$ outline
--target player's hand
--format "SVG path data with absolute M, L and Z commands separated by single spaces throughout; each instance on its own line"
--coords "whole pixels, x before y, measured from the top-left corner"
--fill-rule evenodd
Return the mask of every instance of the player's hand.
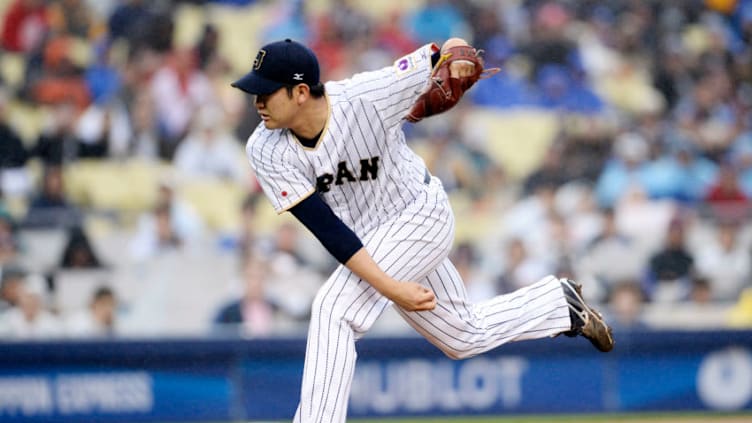
M 458 60 L 450 64 L 450 77 L 455 78 L 468 77 L 473 75 L 475 71 L 475 65 L 473 62 L 466 60 Z M 455 37 L 449 39 L 442 45 L 441 50 L 442 54 L 447 51 L 447 49 L 457 46 L 466 46 L 470 45 L 463 39 Z
M 401 308 L 407 311 L 425 311 L 434 309 L 436 306 L 436 299 L 434 293 L 429 289 L 415 282 L 400 282 L 397 286 L 396 292 L 392 293 L 389 297 L 393 302 Z

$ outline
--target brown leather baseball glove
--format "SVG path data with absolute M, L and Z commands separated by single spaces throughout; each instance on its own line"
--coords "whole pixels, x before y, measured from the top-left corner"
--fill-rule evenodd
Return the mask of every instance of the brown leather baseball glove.
M 473 86 L 479 79 L 490 76 L 498 72 L 499 68 L 483 69 L 482 51 L 467 45 L 449 47 L 441 56 L 432 73 L 429 85 L 417 100 L 405 118 L 411 122 L 417 122 L 426 117 L 441 113 L 453 107 L 458 102 L 465 92 Z M 451 76 L 451 64 L 457 61 L 465 61 L 474 64 L 474 69 L 472 75 L 455 78 Z

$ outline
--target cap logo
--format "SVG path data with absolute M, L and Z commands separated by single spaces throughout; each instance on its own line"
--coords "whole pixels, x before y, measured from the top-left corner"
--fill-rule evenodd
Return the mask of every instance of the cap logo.
M 264 58 L 266 54 L 265 50 L 261 49 L 254 60 L 253 65 L 253 69 L 255 70 L 259 70 L 262 64 Z
M 303 73 L 294 73 L 292 79 L 295 80 L 299 81 L 303 81 Z

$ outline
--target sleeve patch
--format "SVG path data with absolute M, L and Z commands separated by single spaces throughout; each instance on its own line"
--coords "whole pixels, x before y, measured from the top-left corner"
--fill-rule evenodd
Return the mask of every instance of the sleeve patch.
M 411 71 L 416 68 L 415 57 L 414 59 L 413 54 L 409 54 L 399 59 L 394 62 L 394 68 L 397 75 L 405 74 Z

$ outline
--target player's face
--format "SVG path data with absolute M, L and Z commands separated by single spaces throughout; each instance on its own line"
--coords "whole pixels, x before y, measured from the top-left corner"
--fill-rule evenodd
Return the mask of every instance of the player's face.
M 269 129 L 288 128 L 297 112 L 297 104 L 295 100 L 288 95 L 287 89 L 283 87 L 272 93 L 267 95 L 256 95 L 254 103 L 258 113 L 265 125 Z

